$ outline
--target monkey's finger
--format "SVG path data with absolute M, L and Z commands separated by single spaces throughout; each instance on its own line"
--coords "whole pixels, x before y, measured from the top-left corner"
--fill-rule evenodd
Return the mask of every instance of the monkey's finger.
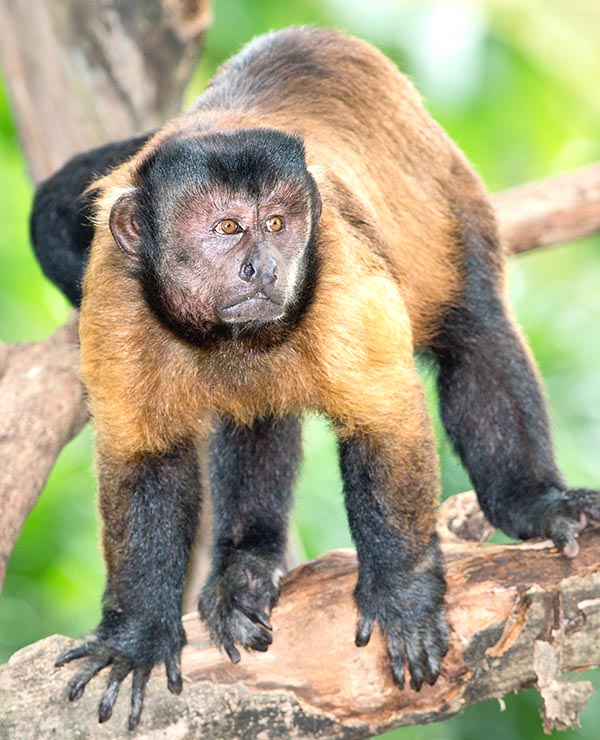
M 232 641 L 226 638 L 222 640 L 222 645 L 231 662 L 235 664 L 239 663 L 241 659 L 240 653 L 239 652 Z
M 450 647 L 450 630 L 445 613 L 442 611 L 437 614 L 437 630 L 438 644 L 440 647 L 440 660 L 447 655 Z
M 571 491 L 571 495 L 577 502 L 581 510 L 593 520 L 600 520 L 600 492 L 590 489 L 576 489 Z
M 255 648 L 255 645 L 265 646 L 265 650 L 273 641 L 273 636 L 271 632 L 255 624 L 254 633 L 251 640 L 251 646 Z
M 98 712 L 98 718 L 100 723 L 106 722 L 112 715 L 113 708 L 119 692 L 120 686 L 122 682 L 131 670 L 130 666 L 127 663 L 121 662 L 113 665 L 108 679 L 106 688 L 100 702 Z
M 272 632 L 272 626 L 268 618 L 267 614 L 256 608 L 240 604 L 239 607 L 243 614 L 255 623 L 260 625 L 266 629 Z
M 130 714 L 129 713 L 128 726 L 131 733 L 138 725 L 141 715 L 143 707 L 143 702 L 145 690 L 151 670 L 148 666 L 141 668 L 136 668 L 133 675 Z
M 253 637 L 252 641 L 247 645 L 251 648 L 260 652 L 267 652 L 267 651 L 273 640 L 271 632 L 266 631 L 261 628 L 259 633 Z
M 172 657 L 167 659 L 166 663 L 167 685 L 170 692 L 176 695 L 182 694 L 182 679 L 180 667 L 177 660 Z
M 98 659 L 91 659 L 76 675 L 69 685 L 69 690 L 68 697 L 70 701 L 76 701 L 83 695 L 86 685 L 94 676 L 111 662 L 110 656 Z
M 425 654 L 425 662 L 423 668 L 425 681 L 430 685 L 434 684 L 439 676 L 443 657 L 447 654 L 449 647 L 449 640 L 448 629 L 444 617 L 440 620 L 438 615 L 438 617 L 435 631 L 428 632 L 423 639 Z
M 550 531 L 550 536 L 556 546 L 566 558 L 573 559 L 579 554 L 579 547 L 573 522 L 565 517 L 557 517 L 552 524 Z
M 362 647 L 367 645 L 370 639 L 374 625 L 374 619 L 370 617 L 363 617 L 360 618 L 355 637 L 355 645 L 358 647 Z
M 424 678 L 427 684 L 431 686 L 435 684 L 439 676 L 439 661 L 436 656 L 426 651 L 423 667 Z
M 89 656 L 93 653 L 97 646 L 97 641 L 93 640 L 90 640 L 75 647 L 64 650 L 57 658 L 55 662 L 55 667 L 60 667 L 73 660 Z
M 392 674 L 394 681 L 400 690 L 404 689 L 405 685 L 405 672 L 404 649 L 404 643 L 402 639 L 399 635 L 388 635 L 387 640 L 388 652 Z
M 423 645 L 420 642 L 416 636 L 412 640 L 408 640 L 406 649 L 410 676 L 410 685 L 412 689 L 418 692 L 422 687 L 424 679 L 424 667 L 426 663 L 426 657 Z

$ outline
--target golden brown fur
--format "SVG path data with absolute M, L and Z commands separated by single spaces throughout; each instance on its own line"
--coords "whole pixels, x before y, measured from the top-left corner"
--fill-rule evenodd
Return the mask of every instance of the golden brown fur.
M 332 32 L 323 32 L 320 46 L 311 49 L 318 64 L 336 76 L 335 95 L 326 75 L 310 79 L 310 86 L 297 84 L 292 93 L 265 95 L 244 111 L 231 108 L 203 110 L 202 105 L 167 125 L 130 161 L 103 179 L 96 220 L 97 228 L 85 281 L 81 323 L 82 366 L 100 446 L 112 458 L 133 459 L 140 454 L 165 451 L 181 439 L 208 434 L 214 414 L 225 414 L 245 425 L 260 416 L 314 409 L 329 415 L 342 435 L 363 431 L 396 448 L 393 458 L 405 477 L 415 465 L 429 485 L 426 491 L 419 487 L 391 506 L 413 511 L 412 495 L 421 497 L 419 529 L 429 531 L 437 484 L 431 429 L 424 405 L 423 392 L 413 364 L 413 349 L 427 346 L 444 311 L 458 300 L 460 279 L 454 216 L 450 211 L 451 196 L 481 198 L 480 185 L 455 146 L 426 113 L 413 86 L 384 56 L 363 42 Z M 107 224 L 112 203 L 128 188 L 138 167 L 164 141 L 210 129 L 231 130 L 265 126 L 301 135 L 305 143 L 308 166 L 319 188 L 323 206 L 317 242 L 320 270 L 317 294 L 301 324 L 287 341 L 266 351 L 249 352 L 242 343 L 209 350 L 181 341 L 159 323 L 145 303 L 138 282 L 126 273 L 126 258 L 115 245 Z M 402 525 L 414 531 L 412 516 Z

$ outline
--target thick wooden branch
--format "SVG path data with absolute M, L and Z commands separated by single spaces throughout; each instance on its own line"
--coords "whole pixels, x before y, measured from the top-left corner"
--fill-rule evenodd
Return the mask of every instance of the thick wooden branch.
M 127 3 L 116 0 L 66 2 L 62 0 L 0 0 L 0 59 L 32 176 L 36 182 L 51 174 L 71 156 L 94 146 L 154 128 L 179 111 L 184 88 L 196 64 L 204 33 L 210 21 L 210 0 L 149 0 Z
M 508 251 L 515 254 L 588 236 L 600 231 L 600 162 L 574 172 L 512 188 L 493 196 L 493 203 L 496 210 L 501 234 Z
M 537 684 L 543 696 L 547 725 L 565 726 L 574 721 L 592 690 L 588 681 L 565 682 L 561 674 L 600 666 L 600 530 L 588 530 L 580 536 L 580 556 L 567 561 L 547 542 L 501 546 L 455 540 L 443 544 L 447 564 L 449 617 L 453 632 L 452 646 L 438 683 L 417 693 L 409 689 L 401 692 L 393 685 L 381 636 L 376 632 L 367 648 L 355 648 L 353 639 L 357 615 L 351 594 L 356 580 L 356 561 L 353 551 L 335 551 L 293 570 L 285 579 L 280 602 L 273 613 L 274 641 L 267 654 L 245 654 L 235 667 L 210 644 L 205 630 L 194 614 L 184 618 L 189 642 L 182 659 L 186 683 L 181 697 L 175 698 L 166 691 L 164 672 L 156 669 L 148 689 L 141 729 L 135 735 L 141 738 L 267 738 L 367 738 L 396 726 L 440 721 L 476 702 Z M 96 706 L 105 681 L 95 679 L 78 705 L 66 702 L 66 683 L 76 668 L 52 669 L 52 659 L 70 641 L 54 636 L 18 652 L 0 672 L 0 735 L 19 740 L 49 736 L 51 728 L 61 727 L 61 736 L 126 737 L 127 697 L 121 697 L 112 719 L 107 726 L 96 725 Z M 457 519 L 465 520 L 465 506 L 472 509 L 473 496 L 468 493 L 443 509 L 441 529 L 447 533 Z
M 78 316 L 74 311 L 71 320 L 43 342 L 3 346 L 0 358 L 0 517 L 0 585 L 4 576 L 8 559 L 23 524 L 36 501 L 57 456 L 67 442 L 80 431 L 87 419 L 82 390 L 78 375 Z

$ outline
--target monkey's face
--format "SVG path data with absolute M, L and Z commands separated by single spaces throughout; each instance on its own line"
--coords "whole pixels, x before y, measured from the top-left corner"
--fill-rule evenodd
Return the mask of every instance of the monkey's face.
M 211 148 L 207 157 L 206 139 L 191 151 L 186 141 L 167 157 L 163 155 L 144 176 L 142 186 L 122 196 L 113 207 L 109 225 L 117 243 L 132 259 L 149 303 L 166 323 L 191 340 L 201 339 L 221 325 L 240 331 L 254 331 L 285 318 L 297 301 L 302 290 L 311 236 L 319 211 L 318 193 L 305 167 L 302 148 L 300 162 L 297 139 L 285 137 L 283 167 L 280 137 L 275 131 L 276 157 L 272 151 L 273 143 L 262 134 L 258 141 L 248 142 L 247 131 L 242 151 L 233 152 L 231 139 Z M 233 143 L 239 145 L 239 131 Z
M 311 213 L 304 193 L 286 183 L 280 183 L 276 190 L 265 197 L 253 198 L 243 193 L 230 193 L 217 188 L 209 194 L 188 192 L 177 198 L 165 219 L 161 233 L 162 256 L 159 268 L 160 283 L 170 310 L 188 324 L 198 322 L 237 324 L 251 323 L 254 327 L 280 319 L 296 298 L 305 250 L 310 236 Z

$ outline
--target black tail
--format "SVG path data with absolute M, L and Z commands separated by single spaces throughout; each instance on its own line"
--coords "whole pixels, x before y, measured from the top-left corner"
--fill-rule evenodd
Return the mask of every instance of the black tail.
M 93 228 L 90 218 L 92 211 L 93 193 L 82 196 L 83 191 L 93 179 L 106 174 L 113 168 L 125 161 L 137 152 L 152 134 L 146 134 L 123 141 L 111 143 L 73 157 L 56 173 L 38 186 L 34 199 L 30 222 L 30 233 L 34 251 L 44 273 L 65 295 L 73 305 L 79 306 L 81 301 L 82 281 L 88 257 L 88 249 L 93 237 Z

